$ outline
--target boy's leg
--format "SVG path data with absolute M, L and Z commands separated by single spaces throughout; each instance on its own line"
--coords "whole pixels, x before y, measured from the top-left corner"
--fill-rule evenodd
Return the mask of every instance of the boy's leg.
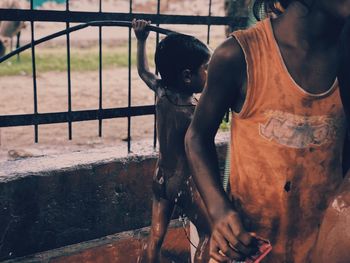
M 150 234 L 147 243 L 143 247 L 139 258 L 137 263 L 156 263 L 160 262 L 160 250 L 172 215 L 174 208 L 174 203 L 168 201 L 167 199 L 159 198 L 154 195 L 153 197 L 152 212 L 152 221 Z
M 179 193 L 182 193 L 178 197 L 178 204 L 182 209 L 185 214 L 191 221 L 196 227 L 199 235 L 210 234 L 211 225 L 207 211 L 204 202 L 201 197 L 196 187 L 192 177 L 189 177 L 181 187 Z
M 180 192 L 181 194 L 178 199 L 178 204 L 182 209 L 185 214 L 191 221 L 196 227 L 198 232 L 199 238 L 199 243 L 196 250 L 194 261 L 196 263 L 207 263 L 209 260 L 209 250 L 210 226 L 209 215 L 208 215 L 203 201 L 193 181 L 192 177 L 190 177 L 183 186 Z
M 209 242 L 210 236 L 207 234 L 199 234 L 199 242 L 196 251 L 194 259 L 194 263 L 205 263 L 209 262 L 210 258 L 209 253 Z

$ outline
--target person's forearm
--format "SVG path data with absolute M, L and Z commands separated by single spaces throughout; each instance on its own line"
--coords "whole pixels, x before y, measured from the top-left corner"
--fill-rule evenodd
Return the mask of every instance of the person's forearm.
M 197 134 L 190 128 L 186 135 L 185 141 L 187 157 L 193 174 L 193 176 L 199 191 L 204 201 L 210 216 L 214 221 L 219 218 L 226 211 L 231 208 L 230 204 L 221 184 L 220 173 L 215 145 L 214 138 L 210 139 L 204 138 Z
M 149 72 L 149 68 L 147 56 L 146 49 L 146 40 L 138 40 L 137 43 L 137 66 L 138 72 L 140 76 L 145 73 L 148 72 Z
M 154 73 L 150 72 L 146 51 L 146 39 L 144 40 L 138 40 L 137 43 L 137 65 L 138 73 L 140 77 L 146 84 L 150 89 L 157 93 L 158 78 L 157 77 Z

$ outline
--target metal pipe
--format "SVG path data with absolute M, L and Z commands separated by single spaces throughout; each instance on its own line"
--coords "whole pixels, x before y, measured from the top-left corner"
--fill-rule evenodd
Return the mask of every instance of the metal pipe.
M 71 66 L 70 43 L 70 36 L 69 32 L 66 33 L 67 51 L 67 70 L 68 90 L 68 117 L 69 115 L 68 124 L 68 136 L 69 140 L 72 140 L 72 130 L 71 113 L 72 109 L 71 90 Z M 69 9 L 69 0 L 66 0 L 66 10 L 68 13 Z M 69 22 L 66 22 L 66 29 L 67 31 L 70 27 L 70 26 Z
M 129 27 L 128 34 L 128 108 L 132 107 L 131 106 L 131 47 L 132 49 L 131 42 L 131 27 Z M 127 145 L 128 153 L 132 152 L 131 151 L 131 118 L 132 117 L 128 116 L 127 121 L 127 126 L 128 124 L 127 131 Z M 132 0 L 130 0 L 129 3 L 129 13 L 132 14 Z
M 31 42 L 29 47 L 27 48 L 31 47 L 32 61 L 32 65 L 33 81 L 33 85 L 34 105 L 34 115 L 37 115 L 38 113 L 37 93 L 37 89 L 36 72 L 36 67 L 35 52 L 34 33 L 34 21 L 31 21 Z M 38 125 L 36 122 L 34 125 L 35 143 L 38 143 Z M 33 0 L 31 0 L 30 5 L 31 10 L 33 10 Z
M 102 27 L 100 24 L 99 29 L 99 109 L 101 112 L 102 108 L 102 99 L 103 94 L 102 89 Z M 98 133 L 99 137 L 102 137 L 102 118 L 99 118 L 99 126 Z M 102 13 L 102 0 L 99 0 L 99 12 Z
M 5 61 L 13 56 L 26 50 L 30 48 L 31 48 L 33 44 L 35 46 L 52 39 L 59 37 L 68 33 L 74 32 L 85 28 L 91 26 L 114 26 L 127 27 L 131 28 L 132 27 L 131 22 L 119 21 L 93 21 L 91 22 L 90 22 L 71 27 L 68 29 L 57 32 L 39 39 L 34 41 L 34 42 L 23 46 L 15 50 L 0 58 L 0 62 L 1 64 L 4 60 Z M 162 34 L 168 34 L 174 31 L 150 25 L 146 27 L 148 30 L 161 33 Z

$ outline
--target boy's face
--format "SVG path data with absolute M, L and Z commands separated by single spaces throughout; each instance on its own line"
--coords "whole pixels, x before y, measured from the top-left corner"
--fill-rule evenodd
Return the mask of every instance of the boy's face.
M 200 93 L 203 91 L 207 78 L 207 71 L 209 62 L 204 62 L 200 67 L 197 72 L 194 72 L 191 79 L 191 91 L 194 93 Z

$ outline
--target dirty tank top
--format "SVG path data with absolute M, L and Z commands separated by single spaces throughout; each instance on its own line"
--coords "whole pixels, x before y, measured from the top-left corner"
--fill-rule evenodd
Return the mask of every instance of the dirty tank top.
M 345 132 L 345 117 L 341 104 L 337 79 L 327 92 L 320 94 L 310 94 L 297 85 L 288 72 L 273 33 L 270 19 L 266 19 L 250 29 L 234 32 L 232 36 L 237 39 L 244 53 L 247 66 L 247 94 L 242 110 L 234 115 L 232 120 L 231 167 L 230 183 L 232 200 L 236 210 L 240 213 L 245 228 L 271 241 L 273 250 L 264 262 L 275 263 L 305 263 L 310 262 L 310 253 L 318 234 L 319 225 L 330 198 L 342 180 L 342 155 Z

